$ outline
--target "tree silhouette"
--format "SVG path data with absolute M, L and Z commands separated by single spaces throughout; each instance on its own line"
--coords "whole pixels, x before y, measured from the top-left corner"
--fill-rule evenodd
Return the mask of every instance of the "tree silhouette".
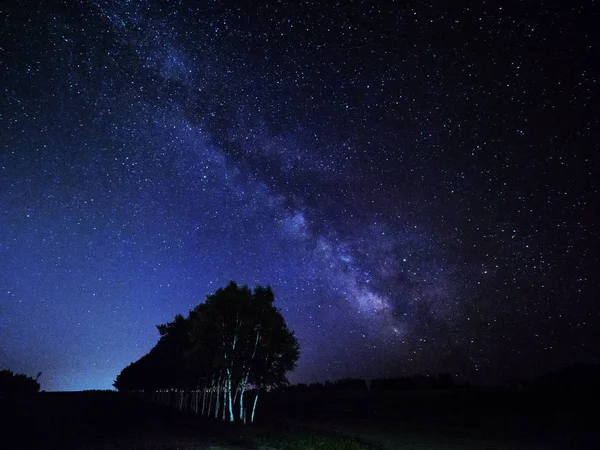
M 30 394 L 39 392 L 40 386 L 38 379 L 41 374 L 41 371 L 35 379 L 22 374 L 15 374 L 9 370 L 0 370 L 0 396 L 16 394 Z
M 183 316 L 178 314 L 172 322 L 156 326 L 161 336 L 157 344 L 145 355 L 137 361 L 127 366 L 117 377 L 113 385 L 120 391 L 147 390 L 152 390 L 174 388 L 187 388 L 196 387 L 196 379 L 193 372 L 188 369 L 185 354 L 189 349 L 190 345 L 189 336 L 189 323 Z
M 274 296 L 271 288 L 258 286 L 252 291 L 246 286 L 240 287 L 232 281 L 226 287 L 218 290 L 190 312 L 188 318 L 177 315 L 174 321 L 157 327 L 161 336 L 156 346 L 146 356 L 124 368 L 115 381 L 114 386 L 121 391 L 179 389 L 193 389 L 202 393 L 201 400 L 196 394 L 194 410 L 230 421 L 239 420 L 243 423 L 254 420 L 259 391 L 287 384 L 286 373 L 294 368 L 299 356 L 299 345 L 294 335 L 288 328 L 283 317 L 274 305 Z M 245 395 L 250 389 L 255 393 L 249 418 L 247 408 L 244 402 Z

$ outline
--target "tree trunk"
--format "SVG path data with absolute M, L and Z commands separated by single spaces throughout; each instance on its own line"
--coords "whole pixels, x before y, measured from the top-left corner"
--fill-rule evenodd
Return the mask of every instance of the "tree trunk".
M 214 395 L 213 388 L 212 386 L 209 392 L 208 407 L 207 412 L 207 416 L 210 416 L 212 411 L 213 405 L 213 401 Z
M 213 408 L 214 393 L 215 387 L 215 380 L 214 373 L 211 377 L 211 383 L 209 391 L 209 396 L 208 405 L 207 416 L 210 416 L 212 412 Z
M 222 415 L 222 421 L 226 421 L 226 416 L 227 410 L 226 412 L 227 401 L 226 382 L 226 380 L 224 380 L 223 385 L 223 396 Z
M 259 390 L 257 389 L 256 393 L 252 410 L 251 419 L 251 423 L 253 423 L 254 422 L 255 412 L 256 407 L 259 394 Z
M 246 375 L 242 380 L 240 383 L 241 388 L 240 389 L 241 393 L 240 398 L 239 417 L 242 423 L 246 425 L 246 420 L 243 402 L 243 396 L 247 387 L 248 380 L 249 376 L 249 373 L 246 373 Z
M 216 387 L 216 394 L 215 413 L 215 419 L 217 419 L 219 418 L 220 406 L 220 379 L 219 382 Z
M 228 398 L 229 416 L 229 420 L 230 422 L 234 422 L 235 418 L 234 417 L 234 412 L 232 402 L 232 387 L 231 372 L 232 371 L 228 370 L 227 384 Z
M 245 425 L 246 423 L 246 418 L 243 401 L 245 390 L 245 386 L 243 386 L 241 391 L 240 394 L 240 398 L 239 413 L 241 422 Z

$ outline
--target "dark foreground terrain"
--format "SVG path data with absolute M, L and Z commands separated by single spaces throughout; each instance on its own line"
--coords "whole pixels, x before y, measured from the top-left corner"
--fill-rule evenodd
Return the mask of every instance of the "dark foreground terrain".
M 380 448 L 395 449 L 600 449 L 600 432 L 599 396 L 597 390 L 513 390 L 501 388 L 455 388 L 440 390 L 333 392 L 320 393 L 313 391 L 271 394 L 262 404 L 273 417 L 292 417 L 295 423 L 359 438 Z
M 161 449 L 332 449 L 429 449 L 433 450 L 462 449 L 600 449 L 597 429 L 600 422 L 597 411 L 586 408 L 597 405 L 594 396 L 578 397 L 571 395 L 551 396 L 545 393 L 516 393 L 508 391 L 451 390 L 447 391 L 384 392 L 300 392 L 271 394 L 263 397 L 258 423 L 250 427 L 229 425 L 166 409 L 137 398 L 114 392 L 43 393 L 33 396 L 1 400 L 1 433 L 0 448 Z

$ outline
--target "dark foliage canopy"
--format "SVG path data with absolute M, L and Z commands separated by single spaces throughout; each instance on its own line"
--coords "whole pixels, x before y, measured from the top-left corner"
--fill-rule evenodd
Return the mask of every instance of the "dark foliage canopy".
M 40 389 L 40 385 L 37 380 L 22 374 L 16 374 L 9 370 L 2 370 L 0 373 L 0 395 L 21 394 L 26 394 L 37 393 Z
M 173 321 L 157 326 L 160 336 L 158 343 L 143 357 L 124 368 L 115 381 L 114 386 L 121 391 L 170 389 L 204 389 L 219 378 L 229 377 L 237 389 L 272 387 L 287 383 L 286 372 L 293 369 L 299 357 L 299 346 L 294 334 L 289 330 L 282 315 L 273 305 L 274 297 L 271 288 L 258 286 L 252 291 L 246 286 L 240 287 L 233 282 L 207 297 L 206 301 L 195 307 L 187 317 L 178 314 Z

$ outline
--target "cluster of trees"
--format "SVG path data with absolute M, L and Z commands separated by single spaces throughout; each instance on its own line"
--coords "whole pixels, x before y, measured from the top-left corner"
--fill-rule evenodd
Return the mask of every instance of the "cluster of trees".
M 426 390 L 431 389 L 446 389 L 455 387 L 455 381 L 451 374 L 439 374 L 435 375 L 417 375 L 402 377 L 378 379 L 372 381 L 372 390 L 393 390 L 422 389 Z
M 274 305 L 274 296 L 271 288 L 258 286 L 252 291 L 246 286 L 240 287 L 232 281 L 227 287 L 218 290 L 190 312 L 187 318 L 177 314 L 173 322 L 157 326 L 161 338 L 152 350 L 139 360 L 129 365 L 117 377 L 113 385 L 120 391 L 141 391 L 150 392 L 175 390 L 192 390 L 200 394 L 200 399 L 196 394 L 196 400 L 202 407 L 196 408 L 197 412 L 231 421 L 239 420 L 243 423 L 247 423 L 249 411 L 244 401 L 245 393 L 252 390 L 254 396 L 249 420 L 253 422 L 260 389 L 275 388 L 287 384 L 286 373 L 294 368 L 299 357 L 299 345 L 293 333 L 288 328 L 283 317 Z
M 593 392 L 600 393 L 600 364 L 583 363 L 579 363 L 546 374 L 537 378 L 530 382 L 524 384 L 525 387 L 533 390 L 544 391 L 567 392 L 586 391 L 589 393 Z
M 9 370 L 0 370 L 0 396 L 3 396 L 13 394 L 27 394 L 38 393 L 40 389 L 40 383 L 37 381 L 42 372 L 38 373 L 37 377 L 34 379 L 23 374 L 16 374 Z
M 450 374 L 440 374 L 438 375 L 417 375 L 401 377 L 368 380 L 357 378 L 346 378 L 334 381 L 326 381 L 323 383 L 297 384 L 286 388 L 287 391 L 319 391 L 323 390 L 336 391 L 355 391 L 376 390 L 374 391 L 393 390 L 422 389 L 444 389 L 451 388 L 456 386 L 454 379 Z

